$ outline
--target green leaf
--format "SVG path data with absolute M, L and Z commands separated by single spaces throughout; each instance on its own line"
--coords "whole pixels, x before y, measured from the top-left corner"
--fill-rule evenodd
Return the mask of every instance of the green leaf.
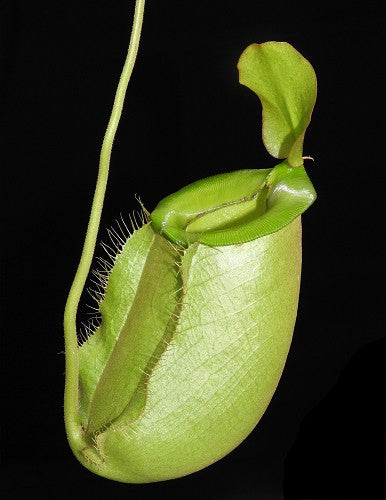
M 166 480 L 192 473 L 215 462 L 235 448 L 254 428 L 267 407 L 279 381 L 289 348 L 296 317 L 301 269 L 301 215 L 317 196 L 302 164 L 302 148 L 304 133 L 309 122 L 316 93 L 316 82 L 310 64 L 288 44 L 270 43 L 248 47 L 239 62 L 241 80 L 252 88 L 262 100 L 264 117 L 263 134 L 267 148 L 273 155 L 287 159 L 272 169 L 240 170 L 203 179 L 185 187 L 161 201 L 151 215 L 151 220 L 128 238 L 115 234 L 115 244 L 119 251 L 99 274 L 105 293 L 98 307 L 102 323 L 82 346 L 66 343 L 68 367 L 65 412 L 69 439 L 73 450 L 80 462 L 97 474 L 114 480 L 137 483 Z M 70 332 L 76 321 L 71 316 Z
M 276 158 L 287 158 L 290 165 L 296 167 L 303 164 L 302 154 L 304 135 L 311 118 L 312 111 L 316 100 L 317 85 L 315 73 L 310 63 L 297 51 L 290 44 L 283 42 L 267 42 L 260 44 L 253 44 L 247 47 L 240 57 L 238 64 L 240 83 L 251 89 L 260 98 L 263 109 L 263 141 L 268 152 Z
M 280 231 L 247 243 L 216 248 L 197 243 L 177 252 L 167 240 L 153 231 L 151 225 L 144 226 L 127 241 L 111 272 L 105 298 L 100 307 L 102 314 L 101 336 L 91 338 L 81 348 L 81 388 L 89 386 L 90 396 L 82 401 L 81 422 L 87 445 L 78 454 L 79 460 L 93 472 L 115 480 L 135 483 L 165 480 L 189 474 L 211 464 L 231 451 L 252 431 L 267 407 L 279 381 L 290 345 L 296 315 L 300 278 L 301 256 L 301 226 L 299 217 Z M 95 374 L 93 367 L 100 359 L 104 369 Z M 130 268 L 133 262 L 135 279 L 131 278 Z

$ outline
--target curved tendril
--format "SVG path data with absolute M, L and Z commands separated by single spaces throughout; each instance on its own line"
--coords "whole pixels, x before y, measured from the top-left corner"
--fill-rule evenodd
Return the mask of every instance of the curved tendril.
M 76 328 L 76 318 L 79 302 L 91 265 L 94 253 L 108 177 L 109 167 L 113 142 L 121 115 L 127 87 L 135 64 L 142 27 L 145 0 L 136 0 L 134 17 L 128 51 L 116 93 L 112 111 L 101 149 L 98 176 L 88 225 L 80 261 L 67 300 L 64 316 L 64 326 L 66 369 L 65 391 L 64 402 L 66 431 L 71 448 L 75 451 L 79 451 L 85 444 L 82 437 L 82 431 L 78 417 L 78 376 L 79 372 L 78 359 L 78 344 Z

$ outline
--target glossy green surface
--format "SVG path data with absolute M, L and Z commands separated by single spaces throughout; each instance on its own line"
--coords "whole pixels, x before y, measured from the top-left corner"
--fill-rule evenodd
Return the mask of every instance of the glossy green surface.
M 186 246 L 196 241 L 213 246 L 243 243 L 272 233 L 282 228 L 304 212 L 315 201 L 316 193 L 304 169 L 302 154 L 304 134 L 310 120 L 316 97 L 316 78 L 312 67 L 308 61 L 288 43 L 278 42 L 268 42 L 261 44 L 252 44 L 242 53 L 238 65 L 241 83 L 253 90 L 260 99 L 263 107 L 263 140 L 268 151 L 274 156 L 287 159 L 272 169 L 242 170 L 203 179 L 189 185 L 162 200 L 151 214 L 151 219 L 156 229 L 176 243 Z
M 151 214 L 151 219 L 156 229 L 174 242 L 186 246 L 196 241 L 212 246 L 218 246 L 242 243 L 276 232 L 299 216 L 312 204 L 316 197 L 316 193 L 303 167 L 291 167 L 286 161 L 272 169 L 256 170 L 242 170 L 203 179 L 187 186 L 162 200 Z
M 119 249 L 110 268 L 103 276 L 104 296 L 98 303 L 102 323 L 79 348 L 67 342 L 67 397 L 65 403 L 66 427 L 72 450 L 81 463 L 97 474 L 118 481 L 137 483 L 167 480 L 189 474 L 211 464 L 231 451 L 249 434 L 262 416 L 278 384 L 289 349 L 297 311 L 301 269 L 301 215 L 315 199 L 316 194 L 302 164 L 303 136 L 311 115 L 317 85 L 308 63 L 288 44 L 270 43 L 247 47 L 239 62 L 241 81 L 255 91 L 262 101 L 264 118 L 263 134 L 269 153 L 286 160 L 272 169 L 240 170 L 203 179 L 185 187 L 161 201 L 151 215 L 150 220 L 128 238 L 116 237 Z M 91 216 L 89 228 L 94 229 L 95 220 Z

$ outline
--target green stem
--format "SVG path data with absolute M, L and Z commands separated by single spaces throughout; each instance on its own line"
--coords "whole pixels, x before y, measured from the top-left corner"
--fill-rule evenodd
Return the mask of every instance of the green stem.
M 76 318 L 79 302 L 91 265 L 94 253 L 106 188 L 113 142 L 122 112 L 127 86 L 131 76 L 137 54 L 142 25 L 145 0 L 136 0 L 135 10 L 128 52 L 117 89 L 111 114 L 101 149 L 98 176 L 87 230 L 79 265 L 67 300 L 64 316 L 64 327 L 66 368 L 64 406 L 66 430 L 70 445 L 74 452 L 78 452 L 84 445 L 80 423 L 78 417 L 79 363 Z

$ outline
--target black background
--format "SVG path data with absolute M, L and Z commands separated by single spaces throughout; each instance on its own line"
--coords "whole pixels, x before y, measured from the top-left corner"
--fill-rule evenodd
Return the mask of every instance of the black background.
M 300 304 L 294 339 L 283 377 L 268 410 L 249 438 L 220 462 L 186 478 L 150 485 L 126 485 L 99 478 L 80 466 L 72 456 L 65 439 L 62 414 L 63 368 L 62 308 L 77 265 L 95 183 L 99 151 L 128 42 L 133 1 L 65 1 L 11 1 L 2 4 L 3 33 L 2 78 L 2 215 L 2 376 L 3 388 L 2 457 L 6 498 L 74 497 L 150 499 L 157 498 L 269 499 L 274 498 L 383 498 L 384 343 L 382 336 L 383 303 L 377 286 L 382 283 L 381 235 L 384 231 L 383 207 L 384 175 L 384 119 L 379 107 L 384 85 L 384 54 L 380 47 L 384 23 L 378 2 L 354 3 L 286 3 L 247 1 L 148 1 L 140 50 L 115 144 L 102 225 L 105 229 L 122 213 L 124 218 L 138 207 L 133 195 L 137 192 L 150 211 L 163 196 L 201 177 L 242 168 L 268 168 L 276 163 L 265 151 L 260 138 L 260 105 L 254 94 L 238 84 L 236 62 L 246 45 L 269 40 L 289 41 L 313 64 L 318 77 L 319 95 L 303 151 L 316 159 L 306 165 L 319 197 L 303 218 L 303 271 Z M 80 319 L 87 313 L 83 305 Z

